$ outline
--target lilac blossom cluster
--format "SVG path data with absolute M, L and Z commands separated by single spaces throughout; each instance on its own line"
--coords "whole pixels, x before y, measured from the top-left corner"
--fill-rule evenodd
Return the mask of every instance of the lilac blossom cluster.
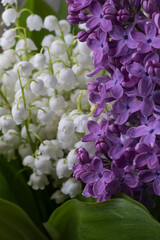
M 99 117 L 102 113 L 106 112 L 106 117 L 102 120 L 100 125 L 94 121 L 88 121 L 88 129 L 90 133 L 82 137 L 83 142 L 95 142 L 96 153 L 94 157 L 90 157 L 87 151 L 83 148 L 77 149 L 77 159 L 78 163 L 74 166 L 74 177 L 86 184 L 83 193 L 87 197 L 91 196 L 98 199 L 97 201 L 103 201 L 109 199 L 118 191 L 125 193 L 152 208 L 153 202 L 149 197 L 154 194 L 160 196 L 160 165 L 159 161 L 160 151 L 160 63 L 159 55 L 160 43 L 160 2 L 157 0 L 99 0 L 65 0 L 69 5 L 68 11 L 69 13 L 68 20 L 73 24 L 86 24 L 87 30 L 80 31 L 77 36 L 81 42 L 86 41 L 87 45 L 93 52 L 93 60 L 95 71 L 89 75 L 92 76 L 103 69 L 104 75 L 96 78 L 96 82 L 89 82 L 88 89 L 90 101 L 95 105 L 94 117 Z M 109 112 L 106 107 L 109 102 L 113 106 Z

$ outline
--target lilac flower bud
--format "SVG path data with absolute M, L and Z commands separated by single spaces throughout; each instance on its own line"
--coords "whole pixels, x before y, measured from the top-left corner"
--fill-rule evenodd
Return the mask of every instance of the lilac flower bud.
M 98 153 L 102 153 L 102 154 L 106 155 L 108 150 L 108 145 L 104 139 L 100 137 L 100 138 L 96 140 L 95 145 L 96 149 Z
M 147 61 L 146 65 L 145 66 L 146 69 L 149 75 L 156 77 L 160 77 L 160 63 L 154 60 L 150 61 Z
M 128 9 L 120 9 L 117 14 L 117 18 L 116 16 L 117 20 L 121 23 L 124 23 L 128 21 L 130 17 L 130 13 Z
M 74 15 L 70 15 L 67 17 L 67 21 L 68 20 L 70 24 L 76 25 L 79 24 L 79 17 L 78 19 L 77 15 L 76 15 L 72 14 Z
M 88 85 L 87 89 L 89 93 L 90 92 L 97 91 L 98 87 L 99 84 L 96 82 L 89 82 Z
M 154 14 L 152 13 L 157 12 L 157 4 L 156 0 L 141 0 L 141 5 L 145 12 L 149 14 Z
M 82 164 L 82 165 L 90 162 L 89 155 L 87 151 L 83 148 L 78 148 L 77 150 L 76 148 L 77 155 L 77 159 L 80 164 Z
M 114 20 L 116 17 L 117 11 L 115 7 L 114 8 L 114 4 L 109 3 L 105 3 L 107 4 L 104 4 L 103 9 L 103 14 L 106 19 L 110 20 Z
M 158 30 L 159 35 L 160 33 L 160 13 L 153 13 L 152 18 Z
M 80 40 L 78 41 L 85 42 L 88 37 L 88 33 L 84 30 L 82 31 L 81 31 L 77 34 L 77 38 Z

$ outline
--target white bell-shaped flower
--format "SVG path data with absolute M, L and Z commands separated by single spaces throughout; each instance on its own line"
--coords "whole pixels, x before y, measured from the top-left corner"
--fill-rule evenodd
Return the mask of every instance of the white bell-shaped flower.
M 49 156 L 41 155 L 36 158 L 35 159 L 35 170 L 38 175 L 40 175 L 47 174 L 45 175 L 51 174 L 52 168 L 52 164 L 50 160 L 50 157 Z
M 16 19 L 20 17 L 20 15 L 16 10 L 12 8 L 9 8 L 5 10 L 2 14 L 2 19 L 5 25 L 8 26 L 9 26 L 13 23 L 15 23 Z
M 67 157 L 67 161 L 68 169 L 71 170 L 72 170 L 72 169 L 75 164 L 77 160 L 76 159 L 76 154 L 75 149 L 73 149 L 68 153 Z
M 23 104 L 19 104 L 18 108 L 17 105 L 13 105 L 12 109 L 12 113 L 13 119 L 17 125 L 20 125 L 23 121 L 27 119 L 27 113 L 25 109 Z
M 66 34 L 64 37 L 66 46 L 69 47 L 71 46 L 73 39 L 73 34 L 69 33 L 70 34 Z
M 88 116 L 83 114 L 84 115 L 79 115 L 75 116 L 74 120 L 73 120 L 75 128 L 76 128 L 76 132 L 80 133 L 84 133 L 88 131 L 87 124 L 88 120 Z
M 63 19 L 64 20 L 60 20 L 59 22 L 60 30 L 58 27 L 58 30 L 57 28 L 55 32 L 57 36 L 62 36 L 61 30 L 65 36 L 66 35 L 69 34 L 71 30 L 71 26 L 68 21 Z
M 48 107 L 43 107 L 44 110 L 39 109 L 37 115 L 37 117 L 39 121 L 42 125 L 43 126 L 53 123 L 54 119 L 56 119 L 56 115 L 55 117 L 54 113 L 51 112 L 50 109 L 46 108 Z
M 54 40 L 54 36 L 52 34 L 48 34 L 50 35 L 46 35 L 43 39 L 41 44 L 43 48 L 45 46 L 46 46 L 50 48 L 51 45 Z
M 4 134 L 4 141 L 10 146 L 15 148 L 18 147 L 19 143 L 20 143 L 20 139 L 18 135 L 17 137 L 18 133 L 18 132 L 13 129 L 11 129 L 7 131 L 8 132 Z
M 32 173 L 30 176 L 30 178 L 28 182 L 28 186 L 29 185 L 35 190 L 39 190 L 37 189 L 43 190 L 45 187 L 46 186 L 50 183 L 49 182 L 46 176 L 44 175 L 37 175 L 36 173 Z
M 37 78 L 35 83 L 35 81 L 32 81 L 30 85 L 30 86 L 32 93 L 36 96 L 41 96 L 42 94 L 42 96 L 46 94 L 46 92 L 43 80 L 39 78 Z
M 14 40 L 16 36 L 16 30 L 14 28 L 10 28 L 10 29 L 4 31 L 4 34 L 3 32 L 2 37 L 6 38 L 8 41 Z
M 41 17 L 39 15 L 35 14 L 32 14 L 28 16 L 26 20 L 27 26 L 28 27 L 30 31 L 35 31 L 33 30 L 37 31 L 40 31 L 43 26 L 43 21 Z
M 54 97 L 54 96 L 50 98 L 49 105 L 51 110 L 56 113 L 56 115 L 60 116 L 64 113 L 65 105 L 65 101 L 64 97 L 59 95 L 60 96 Z
M 20 39 L 16 44 L 15 50 L 16 50 L 18 55 L 26 53 L 25 52 L 24 48 L 25 49 L 26 48 L 25 41 L 22 39 Z M 32 40 L 33 39 L 28 38 L 26 39 L 27 43 L 27 50 L 29 53 L 33 51 L 36 51 L 37 49 L 36 45 L 35 44 Z
M 57 88 L 58 81 L 56 77 L 53 75 L 50 76 L 49 74 L 45 74 L 44 76 L 43 74 L 43 80 L 45 87 L 55 89 Z
M 64 42 L 60 40 L 57 40 L 53 41 L 50 47 L 50 51 L 53 56 L 55 57 L 59 57 L 59 56 L 64 54 L 66 51 L 66 49 L 64 45 Z
M 63 90 L 67 91 L 71 90 L 75 87 L 76 79 L 74 74 L 72 70 L 73 69 L 67 68 L 65 69 L 64 67 L 60 72 L 59 76 L 58 77 L 58 82 L 60 86 L 61 87 L 59 87 L 61 91 Z
M 5 6 L 8 4 L 12 4 L 10 5 L 15 4 L 17 3 L 17 0 L 1 0 L 2 5 Z
M 33 169 L 35 165 L 34 166 L 35 160 L 35 158 L 31 155 L 26 156 L 23 160 L 23 165 L 26 166 L 27 166 Z
M 64 177 L 70 177 L 73 171 L 69 170 L 68 167 L 67 163 L 65 158 L 63 158 L 59 160 L 58 161 L 56 165 L 56 172 L 59 179 L 60 179 Z
M 44 54 L 41 54 L 37 53 L 34 57 L 34 64 L 35 68 L 40 69 L 44 68 L 44 67 L 46 63 L 46 58 Z
M 64 192 L 63 194 L 61 190 L 58 190 L 51 195 L 51 200 L 55 200 L 56 203 L 59 204 L 63 203 L 66 199 L 67 201 L 67 195 L 64 194 Z
M 22 158 L 23 160 L 26 156 L 31 155 L 33 154 L 31 147 L 29 143 L 23 143 L 25 144 L 21 144 L 18 149 L 18 152 L 19 154 Z
M 37 127 L 33 124 L 29 124 L 29 128 L 30 136 L 31 137 L 33 142 L 35 141 L 35 136 L 36 135 L 32 134 L 37 132 Z M 25 138 L 23 139 L 28 139 L 28 134 L 27 133 L 26 126 L 23 126 L 21 130 L 21 137 Z
M 16 129 L 16 125 L 12 117 L 8 116 L 3 115 L 5 116 L 0 117 L 0 128 L 3 134 L 7 133 L 8 130 L 13 129 L 15 130 Z
M 7 38 L 3 37 L 1 38 L 0 39 L 0 45 L 4 51 L 5 50 L 12 48 L 15 44 L 15 39 L 9 40 Z
M 57 21 L 58 21 L 56 17 L 53 15 L 47 15 L 49 16 L 45 17 L 44 22 L 44 28 L 45 28 L 50 31 L 54 31 L 58 28 Z
M 18 63 L 19 73 L 20 71 L 21 76 L 25 77 L 30 76 L 31 76 L 33 69 L 33 67 L 31 63 L 26 61 L 22 61 Z
M 70 178 L 65 182 L 63 184 L 61 190 L 64 194 L 66 194 L 70 196 L 70 198 L 72 198 L 79 194 L 81 192 L 82 188 L 81 182 L 76 181 L 74 178 Z

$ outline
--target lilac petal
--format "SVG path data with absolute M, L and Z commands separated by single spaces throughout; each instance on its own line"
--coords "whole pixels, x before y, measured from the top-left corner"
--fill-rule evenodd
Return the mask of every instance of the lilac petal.
M 157 49 L 160 48 L 160 35 L 158 35 L 158 36 L 154 38 L 152 42 L 152 46 Z
M 105 20 L 107 19 L 103 18 L 100 23 L 100 28 L 101 26 L 102 31 L 106 32 L 110 32 L 112 29 L 112 22 L 109 20 Z
M 87 40 L 87 44 L 90 49 L 93 50 L 97 50 L 100 46 L 100 42 L 95 38 L 88 38 Z
M 160 176 L 156 178 L 153 184 L 153 188 L 155 193 L 156 193 L 156 195 L 160 196 Z
M 101 122 L 100 127 L 103 132 L 106 132 L 108 126 L 108 122 L 104 117 Z
M 98 117 L 102 112 L 103 111 L 106 104 L 104 101 L 104 104 L 99 106 L 98 104 L 98 106 L 95 110 L 93 115 L 94 117 Z
M 114 86 L 115 84 L 114 80 L 112 80 L 108 81 L 105 85 L 106 87 L 106 91 L 107 90 Z
M 156 123 L 154 125 L 154 132 L 157 136 L 158 135 L 160 134 L 160 122 L 159 121 L 155 121 Z
M 122 146 L 118 145 L 116 146 L 112 146 L 109 151 L 108 153 L 109 157 L 115 160 L 119 159 L 124 152 L 124 148 Z
M 129 105 L 130 105 L 130 113 L 133 113 L 139 110 L 140 110 L 142 102 L 137 100 L 132 101 Z
M 83 141 L 81 142 L 88 142 L 96 140 L 96 135 L 95 137 L 92 133 L 90 134 L 89 134 L 82 136 L 81 140 Z
M 128 36 L 127 46 L 131 49 L 133 49 L 137 48 L 138 42 L 131 38 L 130 33 Z
M 141 182 L 147 182 L 145 183 L 150 182 L 156 178 L 156 177 L 155 173 L 151 170 L 143 170 L 139 172 L 138 176 Z
M 82 195 L 86 197 L 94 196 L 89 192 L 89 188 L 91 188 L 90 185 L 91 184 L 86 184 L 86 185 L 83 191 Z
M 103 176 L 105 183 L 108 183 L 112 181 L 114 176 L 112 171 L 106 169 L 103 173 Z
M 133 188 L 137 187 L 138 183 L 137 177 L 133 174 L 131 173 L 127 173 L 125 176 L 125 182 L 129 187 Z
M 151 38 L 155 37 L 157 31 L 155 25 L 151 22 L 147 22 L 145 25 L 145 33 L 148 38 L 153 39 Z
M 142 154 L 138 154 L 135 158 L 134 161 L 136 165 L 136 167 L 141 167 L 145 166 L 148 162 L 150 158 L 150 156 L 146 153 L 140 153 Z
M 119 186 L 119 182 L 116 180 L 114 180 L 108 184 L 107 185 L 105 189 L 108 194 L 109 195 L 113 195 L 117 190 Z
M 151 169 L 155 168 L 156 164 L 158 163 L 158 159 L 156 154 L 154 152 L 151 156 L 150 154 L 150 157 L 148 161 L 148 168 Z
M 128 120 L 129 116 L 129 111 L 127 110 L 125 111 L 121 113 L 120 113 L 116 120 L 116 122 L 118 125 L 122 125 L 123 124 Z
M 145 74 L 145 70 L 143 66 L 144 65 L 142 65 L 138 63 L 134 62 L 134 63 L 127 66 L 127 71 L 131 74 L 136 77 L 143 77 Z
M 100 19 L 97 17 L 92 17 L 88 19 L 86 23 L 87 28 L 92 28 L 96 27 L 99 23 Z
M 87 126 L 88 130 L 92 133 L 98 132 L 100 129 L 100 128 L 97 122 L 90 120 L 92 121 L 88 121 Z
M 123 93 L 123 89 L 121 85 L 119 84 L 115 85 L 115 86 L 110 89 L 112 90 L 110 90 L 113 97 L 117 99 L 121 97 L 122 97 Z
M 113 25 L 113 30 L 109 33 L 111 38 L 114 40 L 119 40 L 123 38 L 124 30 L 121 26 L 117 25 Z
M 141 106 L 141 111 L 143 115 L 143 116 L 147 117 L 151 115 L 153 113 L 154 109 L 154 103 L 152 99 L 150 98 L 145 98 L 142 103 Z
M 151 45 L 149 43 L 145 43 L 141 42 L 138 44 L 137 50 L 141 53 L 147 53 L 151 51 L 152 49 Z
M 92 1 L 92 4 L 90 4 L 89 9 L 89 10 L 91 13 L 92 14 L 95 16 L 99 16 L 100 15 L 102 11 L 100 3 L 96 1 Z
M 154 144 L 155 142 L 155 138 L 156 140 L 155 134 L 151 133 L 153 134 L 149 134 L 149 132 L 146 136 L 142 136 L 141 140 L 140 141 L 146 144 Z
M 92 183 L 98 179 L 98 177 L 96 173 L 92 171 L 88 171 L 84 173 L 81 175 L 81 180 L 85 183 Z
M 137 42 L 145 42 L 146 41 L 146 37 L 143 33 L 136 31 L 131 31 L 130 34 L 131 38 L 135 40 Z
M 143 152 L 143 153 L 146 152 L 150 152 L 150 147 L 147 145 L 143 143 L 138 143 L 135 148 L 136 152 L 140 153 Z
M 95 64 L 99 64 L 101 61 L 103 57 L 103 50 L 104 49 L 100 48 L 94 52 L 94 62 Z
M 144 97 L 147 96 L 149 96 L 152 91 L 153 84 L 151 78 L 149 77 L 143 77 L 140 81 L 138 85 L 138 90 L 140 95 Z
M 91 92 L 89 96 L 89 100 L 93 103 L 96 104 L 102 101 L 102 97 L 97 93 L 95 92 Z
M 99 178 L 98 181 L 93 184 L 93 190 L 94 194 L 98 196 L 99 195 L 104 191 L 106 185 L 103 178 Z
M 101 159 L 97 157 L 96 157 L 92 160 L 91 165 L 91 169 L 96 172 L 97 172 L 97 174 L 104 172 L 103 171 L 103 164 Z
M 118 42 L 117 47 L 115 57 L 119 56 L 124 49 L 126 45 L 126 41 L 125 41 L 122 39 Z
M 129 135 L 133 138 L 141 137 L 142 136 L 148 134 L 149 131 L 147 126 L 143 125 L 136 127 L 131 127 L 129 130 Z

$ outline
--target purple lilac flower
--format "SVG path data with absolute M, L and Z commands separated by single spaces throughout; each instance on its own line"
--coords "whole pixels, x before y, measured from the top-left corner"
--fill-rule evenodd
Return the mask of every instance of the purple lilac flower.
M 99 117 L 103 111 L 103 119 L 100 125 L 95 121 L 88 121 L 88 128 L 89 132 L 82 137 L 82 141 L 88 142 L 92 141 L 95 145 L 96 151 L 95 155 L 91 158 L 85 149 L 77 149 L 77 159 L 78 163 L 73 167 L 74 172 L 73 176 L 78 180 L 86 183 L 83 193 L 86 197 L 92 196 L 99 201 L 104 201 L 111 198 L 118 191 L 123 192 L 145 204 L 150 208 L 155 205 L 150 196 L 154 194 L 160 196 L 160 167 L 159 163 L 160 153 L 160 63 L 159 55 L 160 43 L 160 0 L 112 0 L 108 1 L 102 0 L 67 0 L 69 7 L 68 9 L 69 13 L 68 19 L 72 24 L 86 23 L 88 30 L 84 30 L 78 33 L 78 37 L 80 41 L 86 41 L 87 45 L 93 52 L 93 63 L 96 70 L 88 75 L 92 77 L 102 70 L 109 72 L 105 76 L 97 77 L 94 82 L 88 84 L 89 99 L 96 107 L 93 117 Z M 106 104 L 112 103 L 112 110 L 106 111 Z M 146 13 L 144 16 L 144 11 L 149 14 L 149 19 Z M 104 117 L 104 113 L 106 113 L 106 118 Z

